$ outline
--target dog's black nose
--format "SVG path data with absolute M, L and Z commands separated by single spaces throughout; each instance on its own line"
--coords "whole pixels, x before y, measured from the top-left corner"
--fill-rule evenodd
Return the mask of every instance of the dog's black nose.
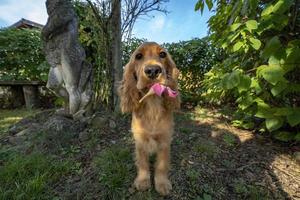
M 162 70 L 160 66 L 158 65 L 147 65 L 149 66 L 145 67 L 144 71 L 148 78 L 149 77 L 150 79 L 154 79 L 157 78 L 160 73 L 162 73 Z

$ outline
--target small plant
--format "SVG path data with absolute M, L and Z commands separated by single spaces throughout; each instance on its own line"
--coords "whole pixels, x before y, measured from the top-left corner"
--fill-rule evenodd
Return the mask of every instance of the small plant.
M 247 194 L 248 192 L 247 186 L 244 180 L 242 179 L 238 179 L 234 181 L 234 191 L 239 194 Z
M 235 136 L 231 134 L 227 133 L 223 135 L 223 140 L 226 144 L 227 145 L 232 147 L 236 145 L 237 143 Z
M 190 181 L 193 182 L 197 181 L 197 180 L 199 176 L 199 172 L 197 170 L 193 169 L 188 169 L 186 172 L 186 174 Z
M 189 128 L 181 127 L 179 129 L 180 133 L 188 134 L 192 132 L 193 131 Z

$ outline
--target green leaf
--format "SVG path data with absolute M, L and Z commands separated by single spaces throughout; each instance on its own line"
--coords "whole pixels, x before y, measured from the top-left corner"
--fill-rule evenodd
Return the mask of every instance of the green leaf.
M 277 83 L 271 90 L 272 95 L 276 97 L 277 96 L 283 91 L 288 87 L 286 86 L 288 86 L 286 82 L 283 82 L 281 81 Z
M 262 90 L 262 89 L 259 84 L 257 79 L 253 78 L 251 80 L 251 84 L 250 88 L 253 88 L 254 89 L 256 94 L 260 93 Z
M 211 8 L 212 10 L 213 4 L 212 0 L 205 0 L 207 6 L 210 12 Z
M 294 0 L 279 0 L 273 7 L 272 12 L 278 14 L 282 14 L 286 12 L 291 6 L 292 5 Z
M 231 89 L 237 86 L 240 82 L 240 75 L 238 71 L 235 71 L 231 72 L 232 73 L 226 75 L 223 79 L 222 81 L 223 83 L 223 87 L 224 85 L 225 89 Z
M 256 71 L 257 77 L 262 77 L 262 76 L 264 69 L 265 69 L 270 66 L 266 65 L 262 65 L 258 67 Z
M 230 31 L 234 31 L 238 29 L 241 25 L 241 23 L 235 23 L 230 26 Z
M 277 50 L 281 48 L 281 43 L 278 37 L 279 36 L 274 36 L 273 38 L 268 41 L 262 53 L 262 55 L 265 59 L 266 58 L 270 57 L 270 55 L 274 54 Z
M 242 110 L 244 110 L 250 106 L 254 103 L 253 97 L 248 94 L 249 95 L 243 96 L 241 96 L 241 97 L 237 99 L 238 104 L 239 102 L 238 107 Z
M 282 67 L 275 65 L 271 65 L 273 66 L 269 66 L 263 69 L 262 74 L 263 78 L 270 83 L 274 85 L 278 84 L 276 83 L 285 79 L 283 77 L 284 73 L 284 69 L 283 71 Z
M 254 49 L 258 50 L 261 46 L 261 44 L 260 40 L 254 38 L 250 38 L 251 45 Z
M 287 122 L 293 127 L 299 124 L 300 122 L 300 111 L 298 110 L 294 110 L 293 113 L 287 116 Z
M 290 67 L 291 69 L 294 68 L 295 65 L 299 59 L 300 51 L 300 44 L 298 44 L 294 46 L 295 45 L 290 45 L 291 41 L 289 44 L 291 47 L 286 49 L 287 58 L 286 59 L 286 64 L 293 67 Z
M 233 52 L 235 52 L 239 50 L 243 45 L 243 43 L 242 42 L 238 42 L 234 44 L 233 48 Z
M 280 63 L 280 58 L 277 57 L 273 55 L 271 55 L 268 61 L 268 64 L 271 65 L 279 65 Z
M 202 15 L 204 7 L 204 5 L 203 0 L 198 0 L 198 1 L 195 6 L 195 11 L 196 11 L 200 10 Z
M 249 20 L 246 22 L 246 26 L 249 31 L 256 29 L 257 29 L 258 25 L 256 20 Z
M 254 100 L 257 104 L 257 111 L 255 115 L 257 117 L 266 119 L 269 118 L 273 118 L 274 114 L 273 116 L 274 111 L 275 110 L 271 109 L 269 105 L 264 102 L 261 98 L 257 98 Z
M 266 16 L 272 13 L 273 11 L 273 5 L 271 4 L 268 6 L 262 11 L 261 16 Z
M 265 124 L 266 122 L 266 128 L 271 132 L 272 132 L 280 128 L 281 127 L 282 127 L 284 120 L 282 118 L 276 117 L 278 118 L 270 118 L 266 119 Z
M 294 136 L 294 140 L 298 142 L 300 141 L 300 132 L 299 132 Z
M 274 116 L 285 116 L 289 115 L 293 112 L 292 108 L 288 107 L 285 107 L 281 108 L 276 108 L 276 110 L 274 114 Z
M 241 76 L 240 77 L 240 82 L 238 86 L 238 90 L 240 94 L 242 92 L 244 91 L 248 91 L 250 87 L 251 83 L 251 78 L 247 75 L 243 75 Z
M 274 134 L 274 138 L 281 141 L 286 142 L 288 142 L 294 139 L 295 137 L 295 135 L 291 132 L 284 131 L 280 131 L 275 133 Z

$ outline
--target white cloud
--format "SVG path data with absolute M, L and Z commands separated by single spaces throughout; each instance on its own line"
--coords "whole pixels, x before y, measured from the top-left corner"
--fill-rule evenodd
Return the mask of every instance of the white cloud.
M 163 39 L 165 39 L 159 36 L 165 35 L 165 33 L 172 25 L 171 20 L 166 17 L 168 16 L 161 14 L 159 14 L 154 17 L 155 18 L 144 20 L 138 20 L 133 30 L 133 36 L 136 36 L 141 38 L 145 38 L 149 41 L 155 41 L 159 43 L 163 42 Z
M 45 24 L 48 16 L 46 11 L 45 0 L 9 0 L 11 1 L 7 1 L 0 3 L 0 19 L 4 20 L 5 21 L 10 25 L 16 22 L 22 18 L 24 18 L 38 23 Z
M 150 24 L 149 27 L 153 32 L 154 29 L 157 33 L 158 32 L 162 31 L 165 25 L 166 18 L 164 17 L 166 16 L 161 15 L 157 15 L 154 19 Z

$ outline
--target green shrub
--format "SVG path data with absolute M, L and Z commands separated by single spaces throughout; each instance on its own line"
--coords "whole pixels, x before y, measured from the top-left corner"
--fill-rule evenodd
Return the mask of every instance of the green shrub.
M 22 29 L 9 28 L 5 29 L 0 29 L 0 80 L 39 80 L 46 81 L 49 68 L 46 62 L 42 51 L 40 35 L 40 30 L 34 29 Z
M 223 62 L 216 65 L 207 73 L 205 74 L 203 84 L 206 91 L 203 95 L 208 102 L 221 104 L 230 103 L 236 106 L 236 116 L 238 117 L 234 122 L 235 125 L 246 128 L 255 129 L 264 132 L 272 132 L 275 138 L 285 141 L 300 139 L 300 72 L 299 68 L 300 42 L 300 34 L 299 30 L 300 18 L 300 7 L 292 0 L 283 0 L 261 1 L 257 0 L 245 1 L 232 1 L 228 2 L 207 0 L 199 0 L 194 9 L 203 11 L 205 3 L 211 10 L 214 2 L 216 9 L 215 15 L 211 17 L 209 21 L 210 33 L 210 41 L 215 45 L 225 50 L 227 54 L 226 58 Z

